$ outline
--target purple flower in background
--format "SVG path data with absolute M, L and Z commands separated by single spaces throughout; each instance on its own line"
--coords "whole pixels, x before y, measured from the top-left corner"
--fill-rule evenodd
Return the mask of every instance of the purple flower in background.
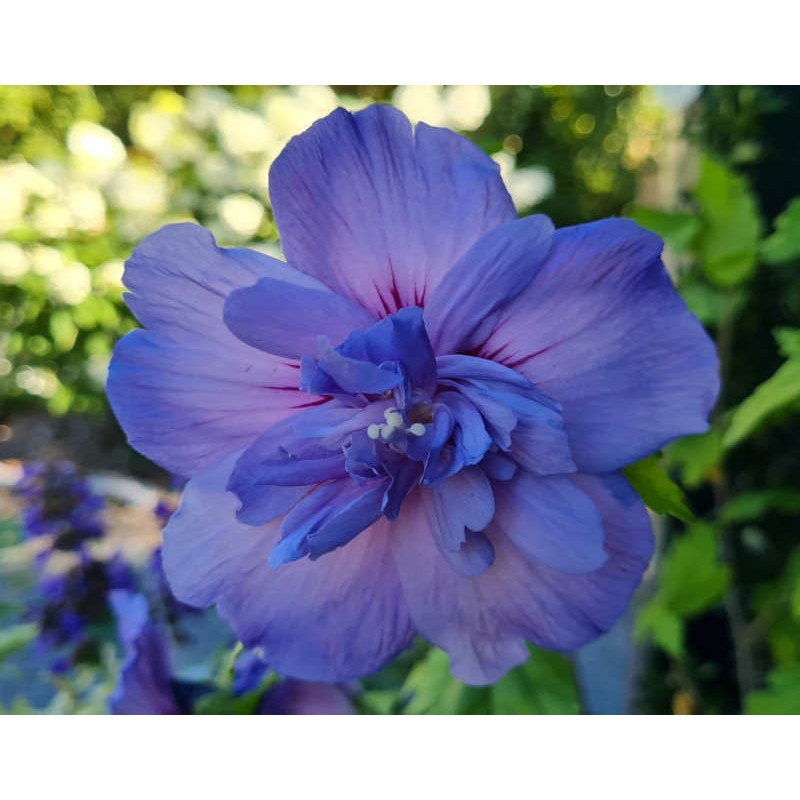
M 97 559 L 82 549 L 77 552 L 77 561 L 63 570 L 51 571 L 46 560 L 38 562 L 38 592 L 27 617 L 38 624 L 39 632 L 36 647 L 41 657 L 50 660 L 54 672 L 64 672 L 75 664 L 99 662 L 103 626 L 111 621 L 110 594 L 116 590 L 132 590 L 135 585 L 135 576 L 121 556 L 117 555 L 108 560 Z
M 36 462 L 24 464 L 22 477 L 14 488 L 25 504 L 22 513 L 22 525 L 26 537 L 53 536 L 53 550 L 78 550 L 87 540 L 100 538 L 105 533 L 101 515 L 104 505 L 103 499 L 92 492 L 87 482 L 72 462 L 62 461 L 52 463 Z
M 143 241 L 126 266 L 127 302 L 144 327 L 118 342 L 109 372 L 108 397 L 132 445 L 167 469 L 189 477 L 181 507 L 165 528 L 165 571 L 179 600 L 201 606 L 216 604 L 246 647 L 261 647 L 271 667 L 294 678 L 341 682 L 382 668 L 420 633 L 449 653 L 454 675 L 471 684 L 491 683 L 528 657 L 527 642 L 559 650 L 575 649 L 606 631 L 622 613 L 652 554 L 652 536 L 645 508 L 619 471 L 680 435 L 703 432 L 719 386 L 713 344 L 675 291 L 661 261 L 661 239 L 626 220 L 612 219 L 555 231 L 545 216 L 518 218 L 495 164 L 469 141 L 447 130 L 411 124 L 391 106 L 373 106 L 355 114 L 339 109 L 290 142 L 270 170 L 271 200 L 288 264 L 250 250 L 218 248 L 209 232 L 193 224 L 170 225 Z
M 214 689 L 208 686 L 175 680 L 171 664 L 169 639 L 165 630 L 149 618 L 147 599 L 142 595 L 124 591 L 112 592 L 111 599 L 125 656 L 118 684 L 108 704 L 112 714 L 139 715 L 192 714 L 195 700 Z M 279 681 L 264 693 L 257 710 L 261 714 L 355 714 L 348 696 L 340 687 L 287 679 Z M 257 689 L 269 668 L 257 654 L 249 650 L 238 658 L 234 688 L 238 694 Z

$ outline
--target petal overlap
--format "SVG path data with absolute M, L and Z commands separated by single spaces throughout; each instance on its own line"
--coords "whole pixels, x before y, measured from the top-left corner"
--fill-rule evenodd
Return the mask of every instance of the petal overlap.
M 268 427 L 312 400 L 299 391 L 299 370 L 295 363 L 256 350 L 236 338 L 222 321 L 225 298 L 236 288 L 253 284 L 263 276 L 273 276 L 307 285 L 310 279 L 274 259 L 256 253 L 246 258 L 217 247 L 211 234 L 199 226 L 187 223 L 169 226 L 143 240 L 128 262 L 123 281 L 131 293 L 125 299 L 146 329 L 133 331 L 117 344 L 109 370 L 107 392 L 111 405 L 132 446 L 172 472 L 188 477 L 256 438 Z
M 267 661 L 280 673 L 307 680 L 336 681 L 347 680 L 379 669 L 409 644 L 414 634 L 390 549 L 390 532 L 384 523 L 375 524 L 344 547 L 330 552 L 320 561 L 300 560 L 272 569 L 268 558 L 281 533 L 279 521 L 260 526 L 247 526 L 236 521 L 237 498 L 224 490 L 236 453 L 189 481 L 180 508 L 165 527 L 163 556 L 165 572 L 178 599 L 197 607 L 217 604 L 220 615 L 230 623 L 246 647 L 262 646 Z
M 548 258 L 524 292 L 504 308 L 493 331 L 479 349 L 480 356 L 503 363 L 526 376 L 536 387 L 561 405 L 576 465 L 584 472 L 606 472 L 618 469 L 652 453 L 677 436 L 704 432 L 719 389 L 718 368 L 714 345 L 678 295 L 660 259 L 662 240 L 628 220 L 612 219 L 557 231 Z
M 608 558 L 598 570 L 581 574 L 568 574 L 528 559 L 496 525 L 485 531 L 496 551 L 492 568 L 474 577 L 461 577 L 439 553 L 428 530 L 424 505 L 419 501 L 409 508 L 402 531 L 398 529 L 392 539 L 397 565 L 413 620 L 421 634 L 450 654 L 452 674 L 464 682 L 479 685 L 494 682 L 530 656 L 526 641 L 554 650 L 573 650 L 605 632 L 622 612 L 648 564 L 653 548 L 649 519 L 640 499 L 621 476 L 578 476 L 571 478 L 595 507 L 602 521 Z
M 284 251 L 290 264 L 315 277 L 380 317 L 406 306 L 422 305 L 457 259 L 484 234 L 516 216 L 513 204 L 500 178 L 497 165 L 473 144 L 449 131 L 419 124 L 414 132 L 403 114 L 388 106 L 373 106 L 355 114 L 339 109 L 290 142 L 270 169 L 270 193 Z

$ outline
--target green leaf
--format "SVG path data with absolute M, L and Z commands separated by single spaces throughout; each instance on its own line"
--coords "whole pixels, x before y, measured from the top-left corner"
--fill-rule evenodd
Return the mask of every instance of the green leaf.
M 682 483 L 689 488 L 695 488 L 705 481 L 709 472 L 718 464 L 723 454 L 722 445 L 722 430 L 713 429 L 704 434 L 683 437 L 670 445 L 667 451 L 668 462 L 670 466 L 679 468 Z
M 800 198 L 795 198 L 775 220 L 775 232 L 762 243 L 761 254 L 765 262 L 771 264 L 780 264 L 797 260 L 800 256 Z
M 772 333 L 778 344 L 781 353 L 788 358 L 796 357 L 800 358 L 800 329 L 784 327 L 773 329 Z
M 397 690 L 367 690 L 359 693 L 356 698 L 359 709 L 362 713 L 377 715 L 388 715 L 396 713 L 396 709 L 398 704 L 399 694 Z
M 646 604 L 637 615 L 634 634 L 638 641 L 642 641 L 651 635 L 657 645 L 676 658 L 681 656 L 684 650 L 684 624 L 682 619 L 674 612 L 668 608 L 656 597 Z
M 713 606 L 721 599 L 728 587 L 730 579 L 730 569 L 719 561 L 715 527 L 706 523 L 697 523 L 680 536 L 673 540 L 662 564 L 659 589 L 656 595 L 665 608 L 682 617 L 691 617 Z
M 26 623 L 13 626 L 0 631 L 0 662 L 12 653 L 23 648 L 35 639 L 37 632 L 37 626 L 32 623 Z
M 647 506 L 657 513 L 668 514 L 686 522 L 692 522 L 694 518 L 692 513 L 686 504 L 682 490 L 669 477 L 665 469 L 660 463 L 658 456 L 651 456 L 625 468 L 623 472 L 628 480 Z
M 731 287 L 738 285 L 747 279 L 756 267 L 759 242 L 762 230 L 762 224 L 755 200 L 745 179 L 706 154 L 701 157 L 700 174 L 694 194 L 702 207 L 705 225 L 698 239 L 699 253 L 703 269 L 708 278 L 718 286 Z
M 679 291 L 689 309 L 693 313 L 706 325 L 714 325 L 720 321 L 725 310 L 725 304 L 722 292 L 718 289 L 700 281 L 682 278 L 679 287 Z
M 681 536 L 673 540 L 661 564 L 658 590 L 638 614 L 634 631 L 636 638 L 640 641 L 650 636 L 660 648 L 678 659 L 684 652 L 685 619 L 690 618 L 715 605 L 721 599 L 729 584 L 731 571 L 719 562 L 714 527 L 705 523 L 697 523 Z
M 723 446 L 727 449 L 733 448 L 753 433 L 774 420 L 783 413 L 789 411 L 800 402 L 800 358 L 794 358 L 787 361 L 769 378 L 757 387 L 755 391 L 733 411 L 730 424 L 723 438 Z
M 746 697 L 745 712 L 752 715 L 767 714 L 800 714 L 800 665 L 782 666 L 770 673 L 767 679 L 768 689 L 752 692 Z
M 787 488 L 776 489 L 745 493 L 734 498 L 726 504 L 721 513 L 721 520 L 726 523 L 737 523 L 750 522 L 759 518 L 768 511 L 774 511 L 791 515 L 800 513 L 800 490 Z
M 492 701 L 493 713 L 498 714 L 581 714 L 581 705 L 571 662 L 564 655 L 531 647 L 531 656 L 528 661 L 511 671 L 502 679 L 490 687 Z
M 261 690 L 256 690 L 238 697 L 227 691 L 220 691 L 205 695 L 197 700 L 194 709 L 194 714 L 211 715 L 251 715 L 257 713 L 262 694 Z
M 688 250 L 703 225 L 697 215 L 678 212 L 668 212 L 640 207 L 636 207 L 630 214 L 631 218 L 639 224 L 659 235 L 671 249 L 677 252 Z
M 403 692 L 411 695 L 411 700 L 403 710 L 404 714 L 457 714 L 468 713 L 485 698 L 486 690 L 468 686 L 453 678 L 450 671 L 448 654 L 437 648 L 431 648 L 423 659 L 413 667 L 403 686 Z

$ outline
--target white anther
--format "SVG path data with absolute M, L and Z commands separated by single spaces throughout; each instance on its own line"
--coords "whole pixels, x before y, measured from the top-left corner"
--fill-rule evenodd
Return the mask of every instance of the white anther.
M 425 425 L 421 423 L 417 422 L 412 424 L 408 429 L 408 433 L 409 433 L 415 436 L 420 437 L 424 435 L 426 431 Z
M 376 440 L 380 437 L 383 426 L 373 423 L 368 426 L 367 430 L 367 434 L 370 439 Z
M 393 428 L 404 428 L 403 414 L 396 409 L 392 408 L 384 411 L 384 415 L 388 427 Z

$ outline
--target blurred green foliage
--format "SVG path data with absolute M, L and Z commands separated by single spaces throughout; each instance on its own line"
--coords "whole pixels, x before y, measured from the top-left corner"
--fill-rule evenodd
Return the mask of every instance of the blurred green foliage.
M 654 642 L 667 658 L 650 658 L 649 669 L 663 675 L 672 697 L 691 698 L 687 708 L 702 712 L 797 713 L 800 632 L 800 549 L 794 534 L 800 510 L 800 489 L 796 473 L 797 415 L 800 410 L 800 284 L 791 270 L 800 258 L 800 202 L 793 197 L 800 189 L 788 163 L 779 184 L 772 180 L 772 164 L 782 140 L 769 134 L 771 116 L 798 112 L 797 99 L 756 87 L 711 87 L 689 120 L 689 134 L 701 150 L 696 177 L 673 209 L 633 208 L 630 215 L 664 237 L 683 297 L 716 338 L 724 386 L 709 433 L 677 441 L 667 448 L 665 462 L 690 489 L 700 521 L 683 531 L 675 526 L 658 559 L 655 588 L 637 617 L 636 630 L 639 640 Z M 731 670 L 739 696 L 717 691 L 727 670 Z M 666 710 L 657 698 L 640 698 L 641 710 Z M 764 218 L 764 207 L 784 209 L 771 220 Z M 709 649 L 706 636 L 712 630 L 716 646 Z

